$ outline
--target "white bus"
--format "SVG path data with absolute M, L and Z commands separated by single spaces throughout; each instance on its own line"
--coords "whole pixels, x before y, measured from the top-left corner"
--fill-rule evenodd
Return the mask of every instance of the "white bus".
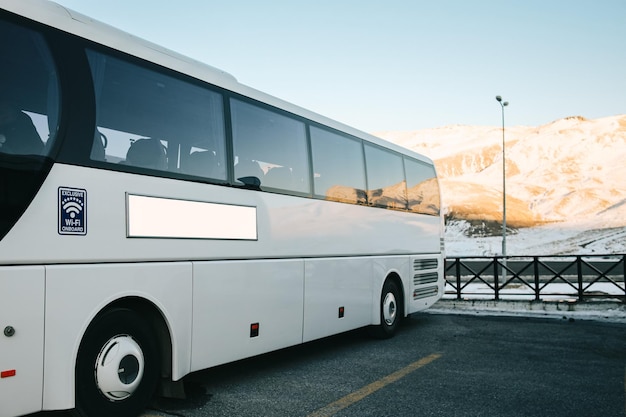
M 401 318 L 430 306 L 442 296 L 444 259 L 439 187 L 433 163 L 427 158 L 245 86 L 230 75 L 114 29 L 44 0 L 0 0 L 0 417 L 15 416 L 45 410 L 74 409 L 79 416 L 133 416 L 141 412 L 159 387 L 165 393 L 191 372 L 366 326 L 381 338 L 393 335 Z

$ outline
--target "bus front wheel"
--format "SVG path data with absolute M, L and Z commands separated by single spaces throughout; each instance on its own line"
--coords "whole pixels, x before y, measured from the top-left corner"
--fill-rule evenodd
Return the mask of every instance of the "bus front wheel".
M 396 332 L 402 317 L 403 317 L 402 298 L 402 294 L 396 282 L 389 278 L 384 284 L 381 294 L 380 303 L 380 324 L 375 326 L 370 327 L 370 334 L 375 337 L 383 339 L 392 337 Z
M 76 407 L 74 414 L 81 417 L 103 417 L 107 416 L 128 417 L 139 415 L 149 403 L 155 391 L 160 373 L 159 366 L 160 362 L 157 342 L 151 327 L 144 319 L 132 310 L 119 308 L 107 311 L 95 320 L 87 330 L 80 347 L 76 367 Z

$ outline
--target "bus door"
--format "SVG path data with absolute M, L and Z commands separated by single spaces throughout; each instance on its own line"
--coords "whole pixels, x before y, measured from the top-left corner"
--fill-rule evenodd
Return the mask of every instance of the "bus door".
M 44 306 L 45 270 L 43 266 L 0 267 L 0 349 L 0 417 L 22 415 L 42 410 L 42 396 L 44 349 Z

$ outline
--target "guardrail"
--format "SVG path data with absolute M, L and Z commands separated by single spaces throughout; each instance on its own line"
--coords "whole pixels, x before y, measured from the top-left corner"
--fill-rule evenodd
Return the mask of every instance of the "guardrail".
M 600 298 L 616 299 L 626 303 L 626 254 L 613 255 L 526 256 L 522 257 L 507 256 L 481 257 L 451 257 L 446 259 L 445 274 L 445 298 L 467 299 L 526 300 L 544 301 L 555 300 L 576 300 L 581 301 Z

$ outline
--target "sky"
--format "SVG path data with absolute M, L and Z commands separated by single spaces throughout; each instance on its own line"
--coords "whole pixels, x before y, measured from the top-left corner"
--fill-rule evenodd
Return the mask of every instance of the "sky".
M 60 4 L 145 39 L 231 73 L 242 83 L 367 132 L 416 130 L 454 125 L 500 126 L 502 111 L 494 96 L 500 95 L 511 104 L 504 110 L 506 125 L 539 126 L 564 117 L 579 115 L 591 119 L 626 113 L 626 0 L 317 0 L 313 1 L 281 0 L 55 0 Z

